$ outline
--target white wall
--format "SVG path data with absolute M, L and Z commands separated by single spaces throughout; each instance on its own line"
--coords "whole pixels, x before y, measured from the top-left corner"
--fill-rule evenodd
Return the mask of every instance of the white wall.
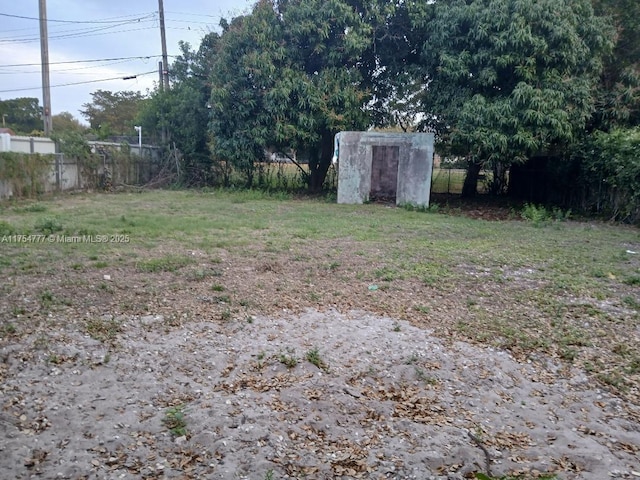
M 39 137 L 15 136 L 10 136 L 10 148 L 8 151 L 26 153 L 55 154 L 55 142 L 49 138 Z

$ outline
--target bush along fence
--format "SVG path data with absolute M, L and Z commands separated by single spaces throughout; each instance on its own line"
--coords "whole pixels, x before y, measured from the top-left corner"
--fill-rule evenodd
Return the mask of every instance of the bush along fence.
M 142 154 L 132 153 L 128 144 L 111 144 L 103 142 L 92 142 L 85 150 L 66 153 L 47 154 L 12 152 L 0 152 L 0 199 L 15 198 L 32 198 L 44 193 L 59 191 L 78 190 L 109 190 L 120 185 L 133 186 L 146 185 L 160 179 L 172 178 L 175 169 L 173 163 L 165 161 L 162 150 L 156 147 L 143 147 Z
M 47 190 L 52 164 L 55 164 L 56 159 L 54 154 L 48 154 L 12 152 L 0 152 L 0 198 L 13 197 L 33 197 Z

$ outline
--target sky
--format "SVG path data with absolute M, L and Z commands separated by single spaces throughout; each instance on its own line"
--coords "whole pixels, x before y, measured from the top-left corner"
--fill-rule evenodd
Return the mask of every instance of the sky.
M 119 91 L 139 91 L 144 94 L 155 89 L 159 79 L 158 66 L 162 54 L 158 0 L 46 0 L 52 115 L 67 111 L 85 124 L 86 120 L 80 113 L 83 104 L 91 103 L 91 93 L 98 90 Z M 0 100 L 24 97 L 39 98 L 39 106 L 43 106 L 42 93 L 41 52 L 38 0 L 9 1 L 0 1 Z M 191 44 L 192 49 L 197 50 L 203 36 L 212 31 L 219 31 L 220 17 L 228 19 L 249 12 L 256 0 L 163 0 L 167 50 L 170 65 L 179 53 L 178 43 L 182 40 Z M 123 77 L 135 77 L 124 81 Z

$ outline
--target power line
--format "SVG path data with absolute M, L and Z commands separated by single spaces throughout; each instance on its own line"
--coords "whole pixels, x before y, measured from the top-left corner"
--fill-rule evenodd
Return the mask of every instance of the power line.
M 53 68 L 50 72 L 59 75 L 63 74 L 77 75 L 96 75 L 96 71 L 84 72 L 80 72 L 80 70 L 99 69 L 115 65 L 119 65 L 124 63 L 131 62 L 131 60 L 120 60 L 116 61 L 112 61 L 98 64 L 99 65 L 90 65 L 67 68 Z M 34 74 L 40 73 L 40 69 L 32 70 L 24 70 L 2 71 L 3 67 L 0 65 L 0 75 Z
M 84 63 L 100 62 L 113 61 L 123 60 L 138 59 L 149 59 L 159 57 L 162 55 L 148 55 L 146 56 L 137 56 L 125 57 L 105 58 L 100 59 L 80 60 L 67 61 L 55 62 L 49 62 L 49 65 L 67 64 Z M 21 64 L 14 64 L 0 65 L 0 67 L 12 67 L 35 66 L 40 66 L 40 63 L 25 63 Z M 168 56 L 174 57 L 174 55 L 170 55 Z
M 117 80 L 123 80 L 134 79 L 140 76 L 158 73 L 154 70 L 152 71 L 140 73 L 129 75 L 125 77 L 115 77 L 95 80 L 76 82 L 55 85 L 51 85 L 50 88 L 62 87 L 94 83 Z M 38 86 L 39 87 L 29 87 L 25 88 L 4 90 L 0 90 L 0 93 L 7 93 L 24 91 L 33 90 L 38 90 L 42 87 Z
M 85 21 L 69 20 L 63 20 L 47 19 L 48 22 L 64 23 L 81 24 L 96 24 L 115 23 L 119 23 L 123 21 L 122 19 L 127 17 L 140 17 L 136 19 L 138 20 L 143 19 L 155 15 L 155 12 L 143 14 L 135 15 L 128 15 L 120 17 L 111 17 L 115 20 L 89 20 Z M 30 20 L 34 20 L 39 21 L 39 17 L 31 17 L 1 13 L 0 12 L 0 16 L 23 19 Z M 135 18 L 129 21 L 135 21 Z M 114 19 L 119 18 L 119 21 Z
M 84 33 L 69 34 L 59 35 L 53 35 L 48 38 L 53 39 L 58 39 L 77 38 L 95 36 L 108 34 L 128 32 L 135 31 L 147 30 L 155 28 L 154 26 L 149 26 L 151 27 L 146 27 L 130 29 L 112 31 L 104 32 L 99 31 L 102 30 L 114 27 L 108 27 L 87 31 Z M 14 40 L 0 40 L 0 44 L 12 44 L 29 43 L 39 41 L 39 38 L 30 38 Z M 100 33 L 92 33 L 94 32 L 98 32 Z
M 60 30 L 52 33 L 49 38 L 64 38 L 68 36 L 75 36 L 73 35 L 81 36 L 85 34 L 102 31 L 115 28 L 122 26 L 140 24 L 140 20 L 134 20 L 132 21 L 124 21 L 114 24 L 104 26 L 92 27 L 85 27 L 73 29 Z M 20 35 L 12 35 L 0 37 L 0 41 L 11 43 L 18 43 L 26 41 L 31 41 L 36 35 L 36 33 L 32 32 L 31 33 Z M 144 20 L 144 23 L 153 22 L 153 18 Z

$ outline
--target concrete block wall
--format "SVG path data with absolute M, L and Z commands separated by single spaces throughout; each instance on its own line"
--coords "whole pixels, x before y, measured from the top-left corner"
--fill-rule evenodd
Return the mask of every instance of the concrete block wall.
M 338 165 L 338 203 L 359 204 L 371 200 L 372 186 L 372 175 L 376 184 L 381 172 L 373 172 L 374 156 L 383 150 L 375 147 L 395 147 L 397 158 L 389 163 L 393 169 L 397 163 L 397 171 L 382 172 L 382 175 L 398 176 L 395 191 L 395 201 L 397 205 L 409 204 L 421 207 L 428 207 L 429 202 L 434 150 L 434 135 L 430 133 L 345 132 L 339 132 L 336 141 L 339 146 Z

